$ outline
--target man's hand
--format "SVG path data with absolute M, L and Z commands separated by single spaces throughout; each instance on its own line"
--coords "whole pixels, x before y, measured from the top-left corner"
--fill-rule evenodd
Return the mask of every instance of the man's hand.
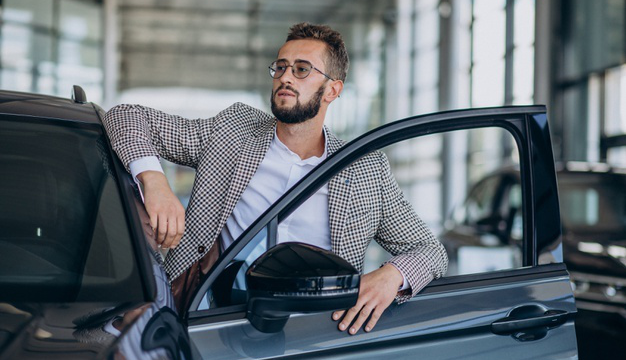
M 404 281 L 403 276 L 396 267 L 390 264 L 387 264 L 382 267 L 361 277 L 361 281 L 358 299 L 356 305 L 347 311 L 343 310 L 334 312 L 332 316 L 333 320 L 339 320 L 345 314 L 345 316 L 339 324 L 338 327 L 340 331 L 344 331 L 350 327 L 348 332 L 352 335 L 356 334 L 360 328 L 371 315 L 370 319 L 365 327 L 366 333 L 373 329 L 383 312 L 393 301 Z M 350 325 L 354 319 L 354 324 Z
M 185 213 L 184 208 L 172 191 L 164 174 L 156 171 L 146 171 L 139 174 L 137 177 L 142 183 L 144 187 L 145 203 L 146 210 L 150 218 L 150 225 L 155 230 L 157 244 L 164 248 L 173 248 L 177 246 L 180 241 L 184 231 Z

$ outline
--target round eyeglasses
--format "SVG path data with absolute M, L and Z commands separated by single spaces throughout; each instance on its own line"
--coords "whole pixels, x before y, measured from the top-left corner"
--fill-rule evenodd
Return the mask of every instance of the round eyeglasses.
M 312 65 L 309 61 L 303 60 L 296 60 L 293 65 L 289 65 L 289 63 L 285 60 L 277 60 L 272 63 L 269 67 L 269 73 L 272 78 L 277 79 L 281 77 L 284 74 L 288 67 L 292 67 L 292 73 L 296 78 L 300 79 L 304 79 L 310 74 L 312 69 L 316 70 L 330 80 L 333 81 L 335 80 L 326 74 Z

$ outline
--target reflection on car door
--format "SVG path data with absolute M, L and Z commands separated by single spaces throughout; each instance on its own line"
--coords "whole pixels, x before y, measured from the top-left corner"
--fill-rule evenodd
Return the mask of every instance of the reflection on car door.
M 504 358 L 508 359 L 575 358 L 577 353 L 574 320 L 576 309 L 567 271 L 563 262 L 538 265 L 537 250 L 552 250 L 555 261 L 561 261 L 560 223 L 554 166 L 547 121 L 544 107 L 508 107 L 504 108 L 455 111 L 410 118 L 383 126 L 353 141 L 329 158 L 287 193 L 245 232 L 221 257 L 205 279 L 186 315 L 191 339 L 197 351 L 206 359 L 262 358 L 359 359 L 379 359 L 383 357 L 441 359 L 460 358 L 469 359 Z M 408 303 L 388 307 L 373 331 L 352 336 L 337 330 L 337 323 L 331 320 L 331 312 L 292 315 L 281 332 L 266 334 L 255 330 L 245 317 L 246 307 L 244 298 L 215 307 L 209 304 L 211 296 L 234 263 L 241 265 L 257 244 L 274 245 L 277 225 L 335 174 L 369 152 L 400 141 L 429 134 L 493 126 L 503 128 L 512 134 L 520 150 L 520 161 L 524 224 L 523 239 L 523 266 L 515 269 L 449 277 L 436 280 Z M 237 278 L 237 274 L 229 274 L 229 278 Z

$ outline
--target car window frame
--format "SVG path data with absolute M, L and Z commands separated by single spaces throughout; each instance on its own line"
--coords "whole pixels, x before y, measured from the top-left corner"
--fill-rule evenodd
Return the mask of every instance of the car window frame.
M 271 206 L 251 225 L 241 235 L 220 257 L 210 270 L 201 280 L 201 285 L 197 287 L 192 296 L 192 300 L 181 315 L 187 320 L 212 315 L 218 315 L 222 318 L 229 313 L 245 311 L 245 306 L 238 306 L 206 310 L 189 310 L 197 309 L 205 293 L 222 271 L 256 234 L 268 226 L 268 232 L 289 215 L 310 196 L 334 176 L 368 153 L 405 140 L 431 134 L 496 126 L 504 129 L 510 133 L 516 141 L 520 154 L 520 171 L 523 196 L 522 203 L 522 210 L 524 214 L 524 230 L 528 237 L 523 246 L 523 267 L 536 267 L 538 263 L 537 240 L 538 236 L 547 237 L 534 231 L 537 221 L 536 207 L 539 201 L 537 191 L 540 182 L 547 182 L 549 195 L 549 211 L 556 211 L 556 219 L 560 219 L 553 157 L 546 114 L 545 106 L 511 106 L 509 107 L 457 110 L 411 117 L 384 125 L 355 139 L 330 156 L 291 188 Z M 560 240 L 560 221 L 555 228 L 559 230 L 550 236 L 554 242 Z M 445 282 L 465 281 L 461 275 L 447 278 Z M 554 251 L 557 262 L 562 262 L 562 255 L 558 257 L 559 247 Z M 541 172 L 546 179 L 538 180 L 536 172 Z M 536 156 L 537 152 L 542 152 L 543 156 Z M 441 279 L 430 284 L 436 285 Z M 483 278 L 484 274 L 474 275 Z M 233 314 L 234 318 L 241 317 Z M 548 162 L 544 156 L 548 156 Z
M 92 318 L 95 319 L 102 319 L 113 314 L 122 313 L 128 309 L 133 308 L 138 302 L 153 302 L 157 295 L 157 287 L 149 252 L 136 208 L 131 202 L 135 196 L 132 187 L 134 183 L 111 148 L 110 141 L 101 120 L 104 116 L 104 111 L 96 105 L 91 103 L 80 104 L 84 115 L 89 118 L 79 120 L 71 118 L 55 117 L 43 115 L 35 115 L 6 112 L 0 112 L 0 116 L 4 120 L 13 122 L 37 124 L 50 124 L 70 129 L 94 131 L 102 140 L 102 151 L 106 154 L 111 178 L 118 188 L 117 195 L 123 210 L 133 252 L 132 257 L 135 263 L 138 278 L 141 285 L 142 298 L 120 304 Z

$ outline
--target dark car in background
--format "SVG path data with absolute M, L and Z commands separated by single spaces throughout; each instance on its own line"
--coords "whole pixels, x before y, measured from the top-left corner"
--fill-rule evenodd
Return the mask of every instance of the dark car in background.
M 561 261 L 561 229 L 555 172 L 545 107 L 537 106 L 460 110 L 409 118 L 380 127 L 345 145 L 306 176 L 257 219 L 217 260 L 191 296 L 191 303 L 176 312 L 159 252 L 137 186 L 112 152 L 101 122 L 103 110 L 87 102 L 81 88 L 75 87 L 74 100 L 0 90 L 0 359 L 296 359 L 380 359 L 449 358 L 570 359 L 577 355 L 574 321 L 577 312 L 566 266 Z M 402 305 L 390 305 L 372 332 L 360 332 L 353 336 L 337 331 L 337 323 L 330 318 L 333 310 L 348 308 L 356 301 L 360 276 L 346 261 L 327 251 L 298 243 L 277 244 L 276 227 L 331 178 L 351 179 L 346 167 L 372 151 L 402 141 L 438 133 L 488 127 L 504 128 L 517 138 L 523 170 L 521 195 L 525 203 L 520 213 L 527 231 L 516 241 L 521 244 L 521 267 L 436 279 L 417 296 Z M 543 263 L 537 258 L 541 252 L 553 260 Z
M 603 358 L 598 353 L 603 351 L 626 350 L 623 340 L 626 329 L 626 169 L 615 168 L 603 163 L 567 162 L 556 165 L 563 232 L 563 249 L 564 261 L 570 273 L 578 310 L 582 310 L 577 321 L 581 358 Z M 520 262 L 523 235 L 520 173 L 518 167 L 507 167 L 485 177 L 472 186 L 464 203 L 455 209 L 451 217 L 446 223 L 446 229 L 440 237 L 447 248 L 454 271 L 461 273 L 477 271 L 477 267 L 506 268 Z M 598 346 L 603 340 L 611 345 Z M 474 255 L 471 259 L 464 255 L 468 252 Z M 483 253 L 482 262 L 475 255 Z

